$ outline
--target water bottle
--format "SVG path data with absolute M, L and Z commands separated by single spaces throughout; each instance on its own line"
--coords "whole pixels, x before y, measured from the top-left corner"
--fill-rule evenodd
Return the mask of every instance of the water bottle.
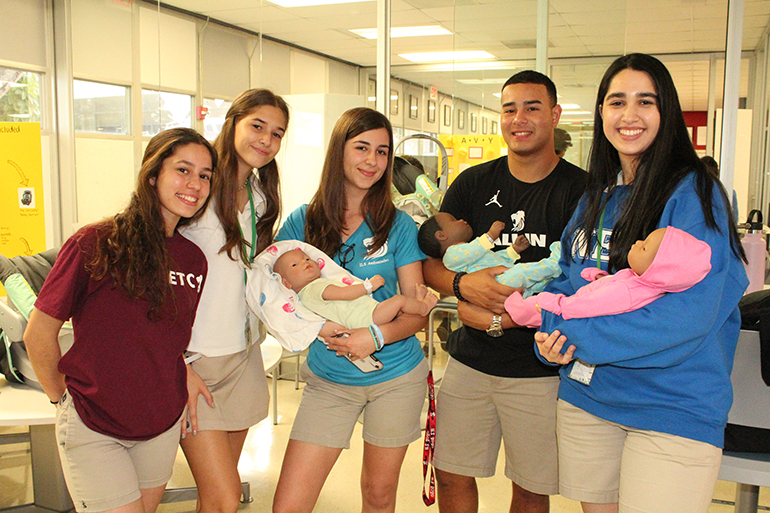
M 766 250 L 766 244 L 763 235 L 763 221 L 761 211 L 755 209 L 750 212 L 747 220 L 748 228 L 747 232 L 743 237 L 741 243 L 744 249 L 748 262 L 745 266 L 746 273 L 749 279 L 749 285 L 745 292 L 746 294 L 757 291 L 762 290 L 764 286 Z

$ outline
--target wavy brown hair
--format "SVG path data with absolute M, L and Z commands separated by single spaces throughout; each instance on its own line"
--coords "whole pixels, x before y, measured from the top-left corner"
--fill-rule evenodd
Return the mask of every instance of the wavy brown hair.
M 390 122 L 383 114 L 368 108 L 354 108 L 344 113 L 336 123 L 331 136 L 320 182 L 320 187 L 307 207 L 305 229 L 305 240 L 332 257 L 336 255 L 342 244 L 341 236 L 344 229 L 344 217 L 346 206 L 344 163 L 345 142 L 367 131 L 383 128 L 387 130 L 390 143 L 390 150 L 387 168 L 381 179 L 368 190 L 361 204 L 364 220 L 374 234 L 373 245 L 369 250 L 369 254 L 376 252 L 386 241 L 396 215 L 396 210 L 391 198 L 391 191 L 393 160 L 393 134 Z
M 117 287 L 123 288 L 131 298 L 147 300 L 150 305 L 147 317 L 158 320 L 162 306 L 166 299 L 173 296 L 169 278 L 171 262 L 166 245 L 166 228 L 161 209 L 161 203 L 155 186 L 149 182 L 156 181 L 166 159 L 173 155 L 178 148 L 190 144 L 199 144 L 207 149 L 211 157 L 212 169 L 216 168 L 217 156 L 211 144 L 196 131 L 188 128 L 176 128 L 161 132 L 150 140 L 145 151 L 135 190 L 132 194 L 127 208 L 122 212 L 95 225 L 99 234 L 91 257 L 86 264 L 86 269 L 92 280 L 99 280 L 109 274 Z M 185 224 L 198 218 L 205 211 L 210 195 L 192 218 L 180 220 L 179 225 Z
M 266 89 L 251 89 L 240 94 L 228 111 L 222 129 L 214 144 L 220 158 L 212 185 L 212 195 L 215 201 L 214 208 L 225 233 L 225 243 L 219 251 L 227 253 L 232 260 L 236 260 L 235 252 L 239 253 L 240 258 L 246 265 L 250 264 L 247 248 L 251 245 L 243 237 L 237 217 L 237 208 L 236 201 L 239 184 L 237 180 L 238 170 L 238 157 L 234 143 L 236 126 L 241 119 L 251 114 L 258 108 L 266 105 L 276 107 L 284 113 L 287 127 L 289 120 L 289 108 L 283 98 Z M 277 164 L 274 159 L 258 170 L 257 178 L 260 189 L 265 196 L 265 212 L 258 221 L 256 226 L 257 244 L 256 253 L 260 252 L 272 243 L 275 233 L 275 225 L 280 213 L 281 202 L 280 197 L 280 182 Z

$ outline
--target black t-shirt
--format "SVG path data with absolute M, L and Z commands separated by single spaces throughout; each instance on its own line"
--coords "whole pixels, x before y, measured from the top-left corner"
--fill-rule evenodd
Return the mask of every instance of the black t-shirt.
M 536 183 L 525 183 L 513 177 L 508 168 L 507 155 L 498 159 L 475 166 L 462 172 L 448 189 L 440 210 L 470 223 L 477 237 L 487 232 L 494 221 L 505 221 L 505 227 L 500 237 L 501 245 L 495 245 L 495 251 L 503 250 L 512 244 L 518 234 L 524 234 L 532 245 L 521 253 L 521 262 L 532 262 L 548 257 L 550 244 L 559 240 L 586 186 L 587 174 L 581 169 L 562 159 L 548 176 Z M 451 334 L 447 344 L 449 354 L 465 365 L 487 374 L 504 377 L 540 377 L 558 375 L 558 367 L 548 366 L 539 361 L 534 352 L 534 329 L 525 328 L 507 329 L 500 338 L 489 337 L 486 332 L 464 326 Z

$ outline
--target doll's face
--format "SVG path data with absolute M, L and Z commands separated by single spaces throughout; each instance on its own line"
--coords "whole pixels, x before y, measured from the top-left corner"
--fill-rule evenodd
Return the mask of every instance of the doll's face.
M 447 247 L 455 244 L 469 242 L 473 237 L 473 230 L 467 222 L 457 219 L 449 213 L 442 212 L 435 215 L 435 219 L 441 228 L 440 233 L 443 235 L 437 235 L 443 246 Z
M 273 269 L 277 273 L 282 277 L 285 286 L 297 292 L 313 281 L 321 277 L 321 272 L 318 264 L 301 250 L 295 249 L 286 252 L 277 259 Z
M 630 249 L 628 255 L 628 262 L 630 267 L 638 275 L 642 275 L 650 266 L 654 260 L 666 231 L 664 227 L 650 233 L 646 239 L 637 241 Z

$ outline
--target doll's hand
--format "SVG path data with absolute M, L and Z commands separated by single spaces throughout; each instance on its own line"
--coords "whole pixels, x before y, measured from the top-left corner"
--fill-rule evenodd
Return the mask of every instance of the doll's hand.
M 383 277 L 379 275 L 375 275 L 375 276 L 369 279 L 371 284 L 372 284 L 372 291 L 376 290 L 385 284 L 385 281 Z
M 488 236 L 494 241 L 498 239 L 501 233 L 505 226 L 505 223 L 501 221 L 494 221 L 491 226 L 487 233 Z
M 573 360 L 573 355 L 576 348 L 574 345 L 570 345 L 566 353 L 562 354 L 561 351 L 567 338 L 563 335 L 557 330 L 550 334 L 543 332 L 535 332 L 535 340 L 539 353 L 549 362 L 563 365 L 567 364 Z
M 521 254 L 525 250 L 531 246 L 528 240 L 523 234 L 519 234 L 513 244 L 513 248 L 516 253 Z

